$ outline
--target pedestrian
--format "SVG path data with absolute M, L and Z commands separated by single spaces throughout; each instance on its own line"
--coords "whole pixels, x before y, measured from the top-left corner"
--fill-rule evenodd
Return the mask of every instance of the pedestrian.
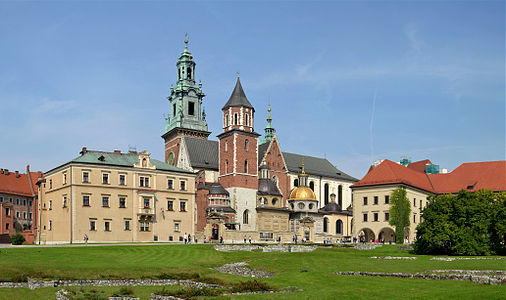
M 84 237 L 84 241 L 86 246 L 87 246 L 88 238 L 87 234 L 85 234 Z
M 246 243 L 247 239 L 246 235 L 244 235 L 244 243 Z
M 188 244 L 191 244 L 191 236 L 192 235 L 188 234 Z
M 224 237 L 220 236 L 220 243 L 223 243 L 223 238 Z
M 249 243 L 251 244 L 252 243 L 252 239 L 250 234 L 249 239 Z
M 188 236 L 186 232 L 184 235 L 184 244 L 188 244 L 187 243 Z
M 294 239 L 296 245 L 297 243 L 297 235 L 295 233 Z
M 203 238 L 204 245 L 206 242 L 207 241 L 205 235 Z

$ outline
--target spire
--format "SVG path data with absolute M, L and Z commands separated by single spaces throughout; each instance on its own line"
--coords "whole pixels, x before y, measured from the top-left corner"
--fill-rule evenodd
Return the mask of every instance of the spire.
M 299 186 L 302 187 L 307 186 L 307 184 L 308 174 L 305 173 L 304 158 L 304 156 L 302 156 L 302 167 L 301 174 L 300 172 L 298 176 L 299 182 Z
M 268 107 L 267 111 L 268 111 L 267 119 L 267 124 L 264 130 L 264 136 L 261 142 L 261 144 L 268 142 L 270 142 L 274 136 L 275 130 L 272 126 L 271 121 L 272 123 L 271 113 L 270 115 L 271 110 L 270 105 L 270 96 L 268 99 Z
M 245 107 L 250 108 L 254 111 L 253 107 L 247 98 L 245 94 L 240 81 L 239 77 L 238 75 L 235 87 L 229 99 L 222 109 L 223 110 L 230 107 Z

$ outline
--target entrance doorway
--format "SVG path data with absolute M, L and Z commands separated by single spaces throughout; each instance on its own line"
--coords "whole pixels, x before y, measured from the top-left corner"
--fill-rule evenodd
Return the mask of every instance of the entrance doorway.
M 212 227 L 212 233 L 211 238 L 214 240 L 218 240 L 219 238 L 219 225 L 217 224 L 213 224 Z

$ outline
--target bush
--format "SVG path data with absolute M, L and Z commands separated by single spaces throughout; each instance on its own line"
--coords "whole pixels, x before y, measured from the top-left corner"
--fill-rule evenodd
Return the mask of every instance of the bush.
M 248 281 L 247 281 L 236 283 L 232 285 L 231 290 L 233 292 L 251 292 L 266 291 L 270 291 L 275 290 L 275 289 L 264 282 L 256 280 L 250 280 Z
M 191 288 L 184 288 L 179 290 L 173 291 L 169 291 L 164 287 L 160 290 L 155 292 L 156 295 L 169 296 L 173 296 L 186 299 L 191 299 L 195 297 L 200 297 L 204 296 L 207 297 L 214 296 L 212 297 L 218 296 L 220 295 L 220 291 L 215 289 L 205 288 L 200 288 L 202 289 L 190 287 Z
M 134 295 L 134 291 L 132 287 L 128 287 L 128 286 L 126 287 L 121 287 L 118 292 L 115 293 L 111 296 L 116 297 L 132 296 Z
M 24 239 L 23 235 L 16 233 L 11 236 L 12 245 L 22 245 L 25 240 L 25 237 Z

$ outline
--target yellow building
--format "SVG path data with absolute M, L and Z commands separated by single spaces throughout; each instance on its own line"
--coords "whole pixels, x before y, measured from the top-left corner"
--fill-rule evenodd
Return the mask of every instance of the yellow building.
M 41 244 L 64 243 L 83 243 L 86 237 L 89 242 L 141 242 L 164 241 L 183 241 L 185 234 L 193 236 L 195 225 L 195 174 L 151 158 L 148 152 L 129 151 L 129 153 L 92 151 L 83 148 L 80 156 L 71 161 L 44 173 L 45 180 L 39 183 L 39 223 L 36 242 Z

